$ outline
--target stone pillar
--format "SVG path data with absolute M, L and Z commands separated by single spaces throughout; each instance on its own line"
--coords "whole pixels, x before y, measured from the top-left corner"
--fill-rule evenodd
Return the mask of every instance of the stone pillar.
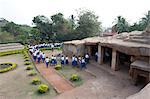
M 112 70 L 117 71 L 119 69 L 118 66 L 118 58 L 117 51 L 114 49 L 112 49 L 112 54 L 111 67 Z
M 150 65 L 150 55 L 149 57 L 149 67 Z
M 150 82 L 150 74 L 149 72 L 149 77 L 148 81 Z
M 149 60 L 149 67 L 150 65 L 150 48 L 148 52 Z
M 134 56 L 130 56 L 132 57 L 130 59 L 131 63 L 135 61 Z
M 98 62 L 99 64 L 103 64 L 103 62 L 104 50 L 102 46 L 98 45 Z

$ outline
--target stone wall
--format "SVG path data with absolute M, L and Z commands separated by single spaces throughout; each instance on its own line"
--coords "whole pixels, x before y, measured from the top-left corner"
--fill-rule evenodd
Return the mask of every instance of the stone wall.
M 132 56 L 131 59 L 132 62 L 136 60 L 141 60 L 147 62 L 149 62 L 149 57 L 145 56 Z
M 85 46 L 83 44 L 77 45 L 68 44 L 64 44 L 63 47 L 63 54 L 68 56 L 71 57 L 74 55 L 78 56 L 81 55 L 81 56 L 84 55 L 85 50 Z

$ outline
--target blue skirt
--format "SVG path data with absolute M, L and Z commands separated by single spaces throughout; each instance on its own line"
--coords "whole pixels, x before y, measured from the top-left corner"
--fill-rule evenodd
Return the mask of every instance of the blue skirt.
M 54 59 L 52 59 L 51 62 L 51 64 L 55 65 L 56 63 L 57 65 L 57 61 Z
M 67 60 L 64 62 L 67 64 L 70 62 Z
M 62 62 L 60 63 L 64 65 L 65 62 L 63 61 L 65 60 L 61 61 Z
M 76 61 L 72 61 L 72 65 L 75 66 L 77 65 L 77 62 Z

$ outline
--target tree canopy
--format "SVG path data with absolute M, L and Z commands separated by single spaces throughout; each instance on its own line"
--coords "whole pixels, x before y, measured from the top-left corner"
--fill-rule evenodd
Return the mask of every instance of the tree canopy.
M 34 25 L 35 26 L 31 27 L 26 25 L 20 25 L 13 22 L 10 22 L 6 20 L 1 18 L 0 25 L 0 43 L 5 42 L 20 42 L 24 44 L 27 43 L 33 43 L 54 42 L 60 42 L 70 40 L 78 39 L 82 39 L 88 37 L 97 36 L 102 30 L 101 22 L 100 22 L 98 17 L 94 12 L 87 10 L 81 10 L 78 14 L 77 16 L 73 15 L 70 15 L 68 18 L 64 17 L 63 13 L 60 12 L 55 14 L 48 17 L 41 15 L 35 16 L 32 21 Z M 116 17 L 114 27 L 113 25 L 113 30 L 114 30 L 119 33 L 125 32 L 129 32 L 137 30 L 139 31 L 143 31 L 150 22 L 150 11 L 148 11 L 140 20 L 136 22 L 132 25 L 130 25 L 126 19 L 122 16 L 120 16 Z
M 140 31 L 144 31 L 142 30 L 146 29 L 147 26 L 150 22 L 150 11 L 148 11 L 146 15 L 145 13 L 145 16 L 141 18 L 138 22 L 136 22 L 132 25 L 129 24 L 124 17 L 120 16 L 117 17 L 115 21 L 115 25 L 114 25 L 116 32 L 120 33 L 125 32 L 129 32 L 137 30 Z

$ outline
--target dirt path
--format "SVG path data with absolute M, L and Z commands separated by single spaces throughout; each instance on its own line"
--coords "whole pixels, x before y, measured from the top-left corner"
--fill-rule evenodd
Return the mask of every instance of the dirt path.
M 73 89 L 73 86 L 69 83 L 56 72 L 52 67 L 46 68 L 45 64 L 41 63 L 40 64 L 36 64 L 36 66 L 38 70 L 49 83 L 55 88 L 58 93 L 62 93 L 67 91 Z

